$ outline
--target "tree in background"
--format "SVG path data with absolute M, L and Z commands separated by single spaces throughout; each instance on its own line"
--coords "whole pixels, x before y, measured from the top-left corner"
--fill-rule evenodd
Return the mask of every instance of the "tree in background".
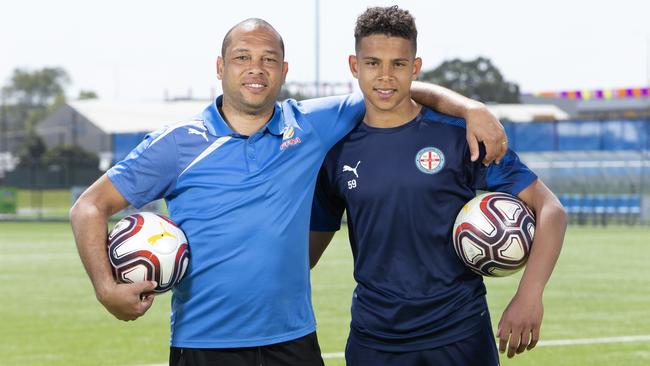
M 55 165 L 73 165 L 79 168 L 93 168 L 97 169 L 99 165 L 99 159 L 97 155 L 91 152 L 84 150 L 81 146 L 67 145 L 57 145 L 43 154 L 43 163 L 48 166 Z
M 459 59 L 455 59 L 446 61 L 436 68 L 429 71 L 425 71 L 420 74 L 420 80 L 437 84 L 446 87 L 470 98 L 477 99 L 484 102 L 503 103 L 520 103 L 520 90 L 517 84 L 505 80 L 503 76 L 496 66 L 492 64 L 490 59 L 482 57 L 476 59 L 471 61 L 463 61 Z
M 95 180 L 102 172 L 98 170 L 99 160 L 95 154 L 87 151 L 78 146 L 56 146 L 48 150 L 43 140 L 36 132 L 36 125 L 65 102 L 65 90 L 70 82 L 70 77 L 64 69 L 57 67 L 47 67 L 37 70 L 15 69 L 8 81 L 1 89 L 0 130 L 0 152 L 7 151 L 18 158 L 18 164 L 5 172 L 4 178 L 0 183 L 25 188 L 63 188 L 75 185 L 85 185 Z M 93 99 L 98 97 L 94 91 L 80 90 L 79 99 Z
M 8 100 L 8 104 L 18 105 L 30 108 L 45 108 L 53 104 L 56 100 L 64 95 L 64 89 L 70 81 L 69 75 L 64 69 L 57 67 L 46 67 L 40 70 L 30 71 L 19 68 L 15 69 L 8 85 L 4 87 Z
M 36 139 L 35 126 L 38 122 L 45 118 L 50 111 L 65 102 L 65 88 L 70 82 L 70 78 L 67 72 L 59 67 L 46 67 L 41 69 L 31 71 L 23 68 L 16 68 L 6 85 L 2 87 L 2 111 L 0 123 L 0 130 L 5 135 L 2 141 L 2 150 L 13 151 L 20 150 L 19 155 L 32 155 L 26 152 L 34 148 Z M 8 135 L 14 141 L 8 142 Z
M 98 99 L 98 94 L 97 96 L 96 92 L 89 90 L 80 90 L 79 93 L 78 100 L 85 100 L 94 99 Z
M 22 143 L 18 151 L 17 155 L 19 159 L 21 164 L 36 164 L 40 163 L 47 150 L 46 146 L 42 139 L 32 130 L 27 134 Z

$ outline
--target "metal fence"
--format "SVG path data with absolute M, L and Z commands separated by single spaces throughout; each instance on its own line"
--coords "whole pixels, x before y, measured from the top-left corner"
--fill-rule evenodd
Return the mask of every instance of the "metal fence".
M 520 157 L 526 162 L 562 201 L 568 212 L 573 223 L 584 224 L 606 225 L 614 223 L 625 224 L 650 223 L 650 152 L 646 151 L 554 151 L 556 152 L 521 153 Z
M 512 147 L 560 198 L 570 214 L 571 222 L 579 224 L 607 225 L 614 224 L 650 224 L 650 120 L 613 120 L 608 121 L 574 121 L 519 123 L 504 123 Z M 0 219 L 28 220 L 67 220 L 68 212 L 76 196 L 104 172 L 94 168 L 82 168 L 72 160 L 48 165 L 38 163 L 13 165 L 13 170 L 0 175 Z M 124 156 L 139 143 L 144 134 L 121 136 L 115 145 L 114 156 Z M 164 205 L 157 203 L 158 208 L 164 210 Z

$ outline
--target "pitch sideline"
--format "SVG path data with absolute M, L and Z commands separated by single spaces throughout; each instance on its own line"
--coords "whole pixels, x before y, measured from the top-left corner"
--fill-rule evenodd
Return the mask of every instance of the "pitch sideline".
M 650 341 L 650 335 L 639 335 L 635 336 L 626 336 L 612 337 L 594 338 L 572 339 L 540 341 L 536 347 L 553 347 L 562 346 L 585 345 L 600 344 L 623 343 L 645 342 Z M 333 353 L 323 353 L 322 356 L 325 359 L 335 359 L 344 358 L 344 352 L 335 352 Z M 143 365 L 146 366 L 167 366 L 165 362 L 160 364 Z

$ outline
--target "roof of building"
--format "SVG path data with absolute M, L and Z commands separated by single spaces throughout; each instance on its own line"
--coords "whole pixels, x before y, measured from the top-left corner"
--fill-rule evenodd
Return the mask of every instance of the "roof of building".
M 103 131 L 107 133 L 120 133 L 152 131 L 166 125 L 186 120 L 202 112 L 210 102 L 205 100 L 146 102 L 113 102 L 98 100 L 69 101 L 67 104 L 94 124 Z
M 569 114 L 555 105 L 547 104 L 494 104 L 487 107 L 502 121 L 520 122 L 542 121 L 565 120 L 569 118 Z
M 69 101 L 68 105 L 106 133 L 124 133 L 153 131 L 161 127 L 188 119 L 202 112 L 210 102 L 205 100 L 145 102 L 114 102 L 98 100 Z M 518 122 L 560 120 L 568 119 L 569 115 L 557 106 L 551 105 L 505 104 L 495 104 L 487 106 L 500 120 Z
M 650 98 L 638 98 L 634 99 L 628 99 L 592 100 L 583 100 L 577 102 L 577 107 L 579 111 L 599 111 L 622 110 L 642 110 L 650 108 Z

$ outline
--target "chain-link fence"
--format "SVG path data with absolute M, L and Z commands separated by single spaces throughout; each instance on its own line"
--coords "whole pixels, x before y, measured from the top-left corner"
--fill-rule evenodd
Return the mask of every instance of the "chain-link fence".
M 541 178 L 561 200 L 568 212 L 572 223 L 597 225 L 650 223 L 650 151 L 580 151 L 571 152 L 520 153 L 521 157 Z
M 60 159 L 56 162 L 44 163 L 40 160 L 23 160 L 10 171 L 6 171 L 0 179 L 0 219 L 41 220 L 66 220 L 73 200 L 72 192 L 75 187 L 87 187 L 103 173 L 96 167 L 83 166 L 74 156 L 66 159 Z

